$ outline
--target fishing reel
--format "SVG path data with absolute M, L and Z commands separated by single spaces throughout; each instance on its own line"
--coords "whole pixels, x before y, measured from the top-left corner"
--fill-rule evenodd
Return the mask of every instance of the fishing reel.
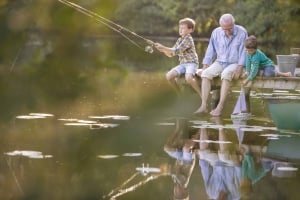
M 153 41 L 146 39 L 145 38 L 147 44 L 148 42 L 148 44 L 145 48 L 145 52 L 152 53 L 153 53 L 154 49 L 153 51 L 153 47 L 155 43 Z
M 154 51 L 152 46 L 149 45 L 145 47 L 145 52 L 152 54 L 153 52 Z

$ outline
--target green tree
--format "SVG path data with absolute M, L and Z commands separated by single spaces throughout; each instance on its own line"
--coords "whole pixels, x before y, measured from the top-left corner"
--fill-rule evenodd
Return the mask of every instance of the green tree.
M 247 29 L 248 33 L 257 36 L 261 44 L 261 48 L 271 55 L 275 55 L 277 53 L 285 53 L 289 54 L 289 47 L 295 45 L 299 45 L 299 25 L 300 7 L 296 4 L 291 1 L 271 0 L 260 1 L 252 0 L 242 0 L 236 1 L 234 9 L 236 14 L 236 19 Z

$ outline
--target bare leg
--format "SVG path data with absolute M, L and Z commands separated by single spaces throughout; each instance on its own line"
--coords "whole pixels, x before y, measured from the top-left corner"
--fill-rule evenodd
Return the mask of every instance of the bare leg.
M 222 82 L 220 96 L 220 100 L 216 108 L 209 113 L 213 116 L 220 116 L 222 113 L 223 108 L 229 91 L 230 85 L 230 81 L 225 79 L 223 79 Z
M 279 72 L 278 70 L 277 75 L 277 76 L 286 77 L 291 77 L 292 75 L 292 73 L 290 72 Z
M 200 97 L 201 99 L 201 89 L 198 82 L 195 77 L 194 78 L 192 74 L 186 74 L 185 76 L 186 82 L 192 86 L 192 87 Z
M 175 90 L 178 94 L 180 93 L 180 89 L 176 81 L 176 78 L 180 75 L 174 70 L 170 70 L 168 73 L 167 71 L 166 78 L 170 84 Z
M 202 89 L 202 93 L 201 98 L 202 96 L 202 102 L 200 108 L 193 113 L 196 114 L 203 113 L 207 112 L 207 103 L 208 99 L 211 89 L 211 80 L 207 78 L 203 77 L 202 80 L 202 86 L 201 84 Z
M 209 139 L 207 131 L 207 128 L 200 128 L 199 130 L 200 134 L 200 138 L 198 139 L 203 140 L 207 140 Z M 209 143 L 200 142 L 199 145 L 199 150 L 203 150 L 208 149 Z

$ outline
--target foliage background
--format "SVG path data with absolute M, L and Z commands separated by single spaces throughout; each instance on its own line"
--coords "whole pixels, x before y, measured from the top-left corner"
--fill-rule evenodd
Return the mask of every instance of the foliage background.
M 2 47 L 0 51 L 0 94 L 2 98 L 1 108 L 3 115 L 13 114 L 15 109 L 28 109 L 36 105 L 48 102 L 59 103 L 77 98 L 88 93 L 97 94 L 97 99 L 106 96 L 118 86 L 121 85 L 131 71 L 158 71 L 165 72 L 167 68 L 177 63 L 177 59 L 168 59 L 156 52 L 149 54 L 145 53 L 110 29 L 56 0 L 0 0 L 0 40 Z M 143 36 L 168 45 L 172 45 L 178 36 L 178 20 L 184 17 L 190 17 L 195 19 L 197 26 L 193 35 L 195 39 L 200 60 L 204 54 L 211 31 L 218 26 L 218 18 L 224 13 L 232 13 L 236 19 L 236 23 L 244 26 L 250 34 L 256 35 L 261 43 L 260 48 L 275 61 L 275 54 L 289 54 L 291 47 L 300 47 L 300 41 L 299 37 L 300 7 L 299 0 L 267 0 L 263 1 L 249 0 L 190 0 L 186 1 L 176 0 L 74 0 L 74 2 Z M 22 100 L 22 104 L 13 107 L 9 104 L 16 99 Z M 103 86 L 101 93 L 95 85 Z

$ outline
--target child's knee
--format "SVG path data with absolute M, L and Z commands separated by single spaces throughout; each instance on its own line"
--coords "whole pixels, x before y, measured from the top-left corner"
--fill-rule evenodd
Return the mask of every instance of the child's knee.
M 191 75 L 186 75 L 185 78 L 186 82 L 190 84 L 194 81 L 194 77 Z

